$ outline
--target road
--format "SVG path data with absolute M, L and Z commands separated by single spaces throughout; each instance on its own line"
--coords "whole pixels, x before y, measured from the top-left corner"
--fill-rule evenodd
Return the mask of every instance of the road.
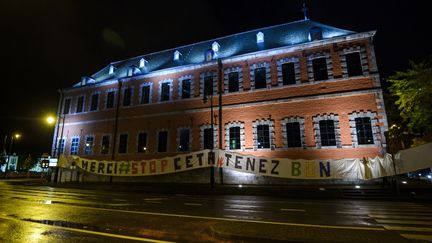
M 42 185 L 34 181 L 0 181 L 0 242 L 166 242 L 275 242 L 279 241 L 304 242 L 415 242 L 432 241 L 432 208 L 430 204 L 407 202 L 368 200 L 288 198 L 257 196 L 163 194 L 147 193 L 131 189 L 124 191 L 114 191 L 108 188 L 96 190 L 90 189 L 65 188 Z

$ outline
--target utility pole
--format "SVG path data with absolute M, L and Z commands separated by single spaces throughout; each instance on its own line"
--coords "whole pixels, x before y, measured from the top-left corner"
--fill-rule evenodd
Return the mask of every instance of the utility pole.
M 222 128 L 223 130 L 222 121 L 222 101 L 223 85 L 222 87 L 223 81 L 223 69 L 222 60 L 218 58 L 218 87 L 219 93 L 218 108 L 219 116 L 218 114 L 219 122 L 218 137 L 219 145 L 219 149 L 222 150 L 222 145 L 223 147 L 222 140 Z M 223 168 L 219 167 L 220 184 L 223 185 Z M 215 160 L 218 161 L 218 159 Z

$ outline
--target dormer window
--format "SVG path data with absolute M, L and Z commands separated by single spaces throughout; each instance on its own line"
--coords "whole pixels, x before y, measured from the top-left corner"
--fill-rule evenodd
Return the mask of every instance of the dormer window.
M 214 51 L 212 49 L 208 49 L 205 53 L 205 59 L 207 62 L 212 61 L 212 60 L 214 57 Z
M 174 61 L 176 61 L 180 59 L 180 55 L 182 55 L 181 52 L 180 53 L 177 49 L 174 53 L 174 59 L 173 57 Z
M 112 65 L 110 65 L 109 70 L 109 74 L 111 74 L 109 75 L 114 74 L 115 67 Z
M 139 68 L 145 68 L 146 67 L 146 63 L 149 62 L 143 58 L 141 58 L 139 62 Z
M 214 59 L 218 58 L 218 54 L 220 46 L 218 42 L 214 41 L 216 42 L 213 42 L 212 46 L 213 56 L 212 58 Z
M 257 45 L 259 43 L 263 43 L 264 41 L 264 34 L 262 32 L 258 32 L 256 35 L 256 37 Z
M 317 26 L 313 27 L 312 27 L 309 32 L 310 41 L 321 40 L 323 39 L 322 32 L 322 28 Z
M 213 41 L 212 48 L 213 52 L 216 53 L 218 52 L 220 47 L 219 43 L 215 41 L 214 43 Z
M 83 76 L 82 78 L 81 76 L 81 85 L 86 85 L 90 83 L 94 83 L 96 81 L 92 78 L 87 76 Z
M 141 72 L 139 68 L 138 68 L 134 65 L 133 65 L 129 67 L 127 71 L 127 76 L 132 76 L 140 73 Z

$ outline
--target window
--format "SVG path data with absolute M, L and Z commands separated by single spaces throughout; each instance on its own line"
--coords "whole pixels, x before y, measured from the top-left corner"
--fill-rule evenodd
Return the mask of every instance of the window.
M 76 113 L 80 113 L 83 112 L 84 102 L 84 96 L 80 96 L 79 98 L 78 96 L 76 111 Z
M 73 137 L 71 141 L 71 147 L 70 154 L 72 155 L 76 155 L 78 154 L 79 144 L 79 137 Z
M 110 76 L 112 74 L 114 74 L 115 68 L 113 65 L 110 65 L 109 68 L 109 72 Z
M 205 149 L 213 149 L 214 147 L 214 134 L 212 128 L 205 128 L 203 131 L 203 137 L 204 135 L 203 144 L 204 142 L 203 147 Z
M 264 41 L 264 34 L 262 32 L 258 32 L 256 35 L 256 42 L 259 43 L 263 43 Z
M 109 153 L 110 141 L 110 136 L 108 135 L 104 135 L 102 138 L 101 150 L 101 154 L 107 154 Z
M 59 154 L 64 153 L 65 143 L 66 139 L 65 138 L 59 139 L 58 143 L 59 141 L 58 148 L 58 152 Z
M 203 86 L 204 90 L 203 91 L 205 95 L 212 95 L 213 93 L 213 76 L 206 76 L 204 79 L 204 88 Z
M 179 134 L 179 142 L 178 151 L 189 151 L 190 141 L 190 129 L 180 129 Z
M 63 112 L 63 114 L 68 114 L 70 113 L 71 99 L 66 99 L 64 103 Z
M 141 91 L 141 99 L 140 103 L 142 104 L 146 104 L 150 103 L 150 85 L 144 85 L 146 86 L 142 86 Z
M 230 128 L 229 129 L 229 148 L 233 150 L 236 149 L 240 149 L 240 127 L 232 127 Z
M 130 106 L 131 104 L 131 88 L 126 88 L 125 90 L 124 88 L 123 97 L 123 106 Z
M 228 76 L 228 84 L 229 92 L 235 92 L 239 91 L 239 73 L 237 72 L 230 72 Z
M 180 59 L 180 55 L 182 55 L 180 51 L 176 50 L 174 53 L 174 55 L 173 60 L 176 61 Z
M 321 120 L 320 122 L 319 120 L 319 125 L 321 141 L 321 145 L 324 146 L 336 146 L 336 138 L 334 122 L 333 120 Z
M 256 68 L 254 71 L 255 85 L 255 89 L 259 89 L 266 88 L 266 71 L 265 67 L 260 67 L 262 68 Z
M 107 93 L 106 109 L 107 108 L 113 108 L 114 106 L 115 91 L 111 91 Z
M 282 77 L 283 85 L 295 84 L 296 82 L 295 70 L 294 63 L 290 62 L 291 63 L 286 63 L 282 64 Z
M 137 152 L 142 153 L 146 152 L 147 148 L 147 133 L 143 133 L 143 132 L 138 134 L 138 143 Z
M 163 82 L 161 86 L 161 101 L 169 101 L 170 99 L 170 83 L 168 82 Z
M 326 58 L 324 57 L 320 58 L 317 58 L 312 60 L 313 71 L 314 79 L 315 81 L 326 80 L 328 79 L 328 76 Z
M 363 75 L 362 64 L 361 65 L 360 53 L 358 52 L 355 52 L 346 54 L 345 55 L 346 62 L 348 75 L 350 77 L 354 76 L 358 76 Z
M 182 91 L 181 95 L 182 99 L 190 98 L 191 96 L 191 79 L 185 79 L 181 81 L 182 85 Z
M 359 145 L 362 144 L 374 144 L 373 134 L 372 129 L 371 121 L 370 117 L 357 117 L 359 118 L 355 118 L 356 129 L 357 133 L 357 140 Z
M 144 58 L 141 58 L 139 64 L 139 68 L 145 68 L 145 66 L 147 62 Z
M 91 100 L 90 111 L 94 111 L 98 109 L 99 94 L 97 93 L 96 93 L 91 96 Z
M 127 151 L 128 135 L 129 134 L 121 134 L 119 138 L 119 146 L 118 153 L 126 153 Z
M 257 125 L 257 146 L 259 149 L 266 148 L 270 148 L 270 138 L 269 125 Z
M 160 131 L 158 135 L 158 152 L 167 152 L 167 146 L 168 132 L 166 131 Z
M 323 36 L 322 35 L 322 28 L 321 28 L 317 26 L 313 27 L 312 27 L 309 32 L 310 36 L 310 40 L 312 41 L 317 40 L 322 40 Z
M 212 49 L 208 49 L 207 51 L 206 49 L 205 56 L 205 60 L 208 62 L 212 60 L 214 56 L 214 51 Z
M 300 123 L 298 122 L 289 122 L 287 123 L 286 124 L 286 133 L 287 145 L 289 148 L 294 147 L 301 147 L 302 145 L 301 138 Z
M 93 153 L 94 141 L 94 136 L 89 136 L 85 138 L 87 139 L 86 140 L 84 152 L 85 155 L 91 155 Z

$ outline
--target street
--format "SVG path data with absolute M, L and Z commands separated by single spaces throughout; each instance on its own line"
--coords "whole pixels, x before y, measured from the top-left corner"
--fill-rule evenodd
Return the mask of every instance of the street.
M 110 191 L 109 184 L 102 190 L 56 187 L 52 184 L 44 185 L 34 180 L 2 180 L 0 184 L 0 242 L 132 242 L 136 241 L 153 242 L 275 242 L 280 241 L 305 242 L 417 242 L 432 241 L 432 204 L 384 200 L 316 199 L 260 196 L 163 194 L 147 193 L 131 188 L 124 191 Z

